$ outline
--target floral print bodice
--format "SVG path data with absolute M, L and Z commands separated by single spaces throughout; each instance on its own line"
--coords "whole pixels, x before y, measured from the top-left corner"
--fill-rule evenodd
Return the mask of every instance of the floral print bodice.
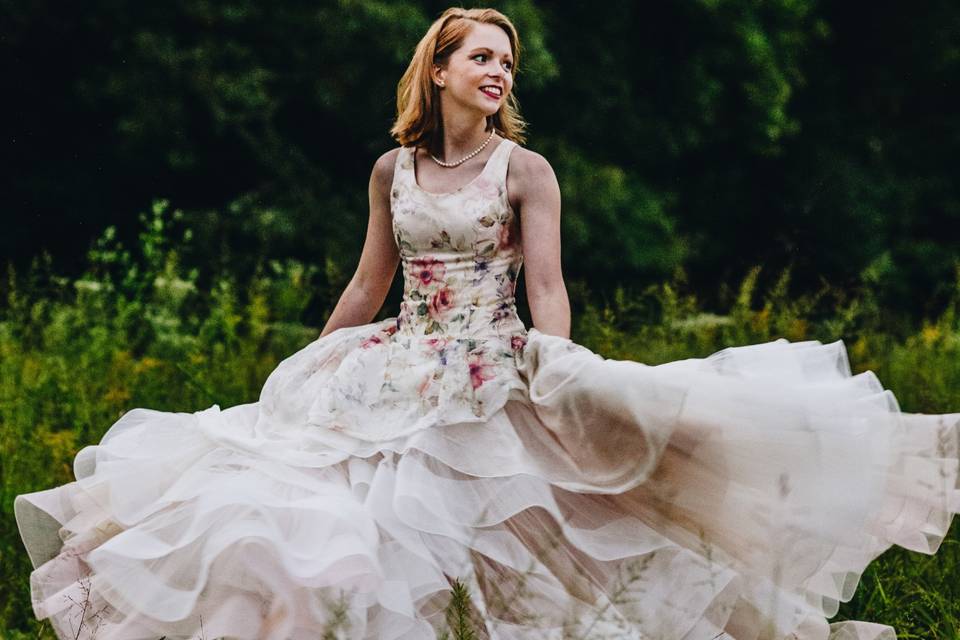
M 505 403 L 510 392 L 527 390 L 517 370 L 527 339 L 527 331 L 517 313 L 514 292 L 523 261 L 518 232 L 519 223 L 508 201 L 506 178 L 510 154 L 516 143 L 503 138 L 489 157 L 480 175 L 456 191 L 440 194 L 425 191 L 416 183 L 414 147 L 403 147 L 398 151 L 390 197 L 393 235 L 399 251 L 404 282 L 403 298 L 397 316 L 367 326 L 344 328 L 326 337 L 331 340 L 336 334 L 356 336 L 359 342 L 342 356 L 333 378 L 317 388 L 317 397 L 310 407 L 311 421 L 356 438 L 379 441 L 443 423 L 484 421 Z
M 514 213 L 509 204 L 505 185 L 509 155 L 515 143 L 505 139 L 494 150 L 482 172 L 470 183 L 451 193 L 433 194 L 419 187 L 415 179 L 413 148 L 403 148 L 398 155 L 391 194 L 394 234 L 400 253 L 405 285 L 397 327 L 401 333 L 411 336 L 503 337 L 524 334 L 524 328 L 516 313 L 515 288 L 522 261 L 520 246 L 515 237 Z

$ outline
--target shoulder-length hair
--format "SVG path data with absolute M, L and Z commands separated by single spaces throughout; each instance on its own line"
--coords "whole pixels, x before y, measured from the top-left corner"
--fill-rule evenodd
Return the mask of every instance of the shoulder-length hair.
M 513 60 L 512 74 L 516 77 L 520 61 L 520 45 L 516 29 L 507 17 L 496 9 L 484 8 L 465 9 L 458 7 L 451 7 L 435 20 L 418 44 L 409 65 L 398 84 L 397 97 L 397 118 L 389 133 L 403 146 L 424 146 L 437 152 L 442 142 L 442 123 L 440 109 L 439 89 L 432 80 L 431 69 L 434 64 L 444 65 L 451 54 L 461 47 L 474 22 L 492 24 L 502 28 L 509 38 Z M 487 117 L 487 131 L 492 126 L 504 137 L 521 145 L 525 142 L 524 131 L 527 125 L 519 113 L 519 104 L 512 90 L 496 114 Z

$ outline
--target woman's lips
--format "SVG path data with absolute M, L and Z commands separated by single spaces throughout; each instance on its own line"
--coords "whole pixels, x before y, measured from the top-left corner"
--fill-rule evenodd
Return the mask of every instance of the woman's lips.
M 491 93 L 488 93 L 486 90 L 482 89 L 480 91 L 487 97 L 495 101 L 499 101 L 499 100 L 501 96 L 497 96 Z

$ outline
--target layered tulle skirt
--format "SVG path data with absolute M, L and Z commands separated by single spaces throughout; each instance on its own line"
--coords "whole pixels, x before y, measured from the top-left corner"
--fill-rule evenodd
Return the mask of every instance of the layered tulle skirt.
M 405 383 L 423 388 L 418 375 L 396 377 L 392 404 L 384 405 L 356 385 L 357 375 L 375 380 L 393 358 L 410 358 L 409 348 L 368 349 L 379 324 L 337 330 L 285 360 L 270 376 L 257 403 L 188 413 L 132 409 L 75 459 L 76 482 L 16 498 L 17 523 L 35 569 L 30 578 L 34 610 L 64 638 L 320 638 L 433 639 L 447 624 L 445 615 L 456 580 L 467 587 L 480 636 L 501 639 L 603 638 L 696 639 L 893 639 L 889 626 L 826 622 L 853 593 L 867 564 L 892 545 L 934 554 L 960 506 L 958 472 L 959 415 L 906 415 L 872 373 L 851 374 L 842 343 L 775 341 L 657 366 L 604 359 L 574 342 L 532 330 L 503 377 L 478 377 L 467 352 L 458 360 L 455 343 L 443 364 L 467 368 L 449 379 L 469 385 L 470 402 L 441 385 L 430 401 L 415 406 Z

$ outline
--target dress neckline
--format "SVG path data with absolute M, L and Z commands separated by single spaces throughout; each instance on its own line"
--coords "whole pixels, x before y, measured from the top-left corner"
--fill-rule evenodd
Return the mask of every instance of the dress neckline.
M 453 191 L 444 193 L 436 193 L 427 191 L 418 184 L 416 172 L 416 160 L 417 146 L 411 147 L 412 167 L 411 171 L 413 186 L 419 191 L 429 196 L 438 197 L 448 196 L 457 194 L 476 183 L 479 179 L 485 175 L 491 166 L 494 159 L 500 151 L 503 146 L 510 142 L 508 138 L 503 138 L 488 158 L 483 167 L 480 173 L 467 183 Z

